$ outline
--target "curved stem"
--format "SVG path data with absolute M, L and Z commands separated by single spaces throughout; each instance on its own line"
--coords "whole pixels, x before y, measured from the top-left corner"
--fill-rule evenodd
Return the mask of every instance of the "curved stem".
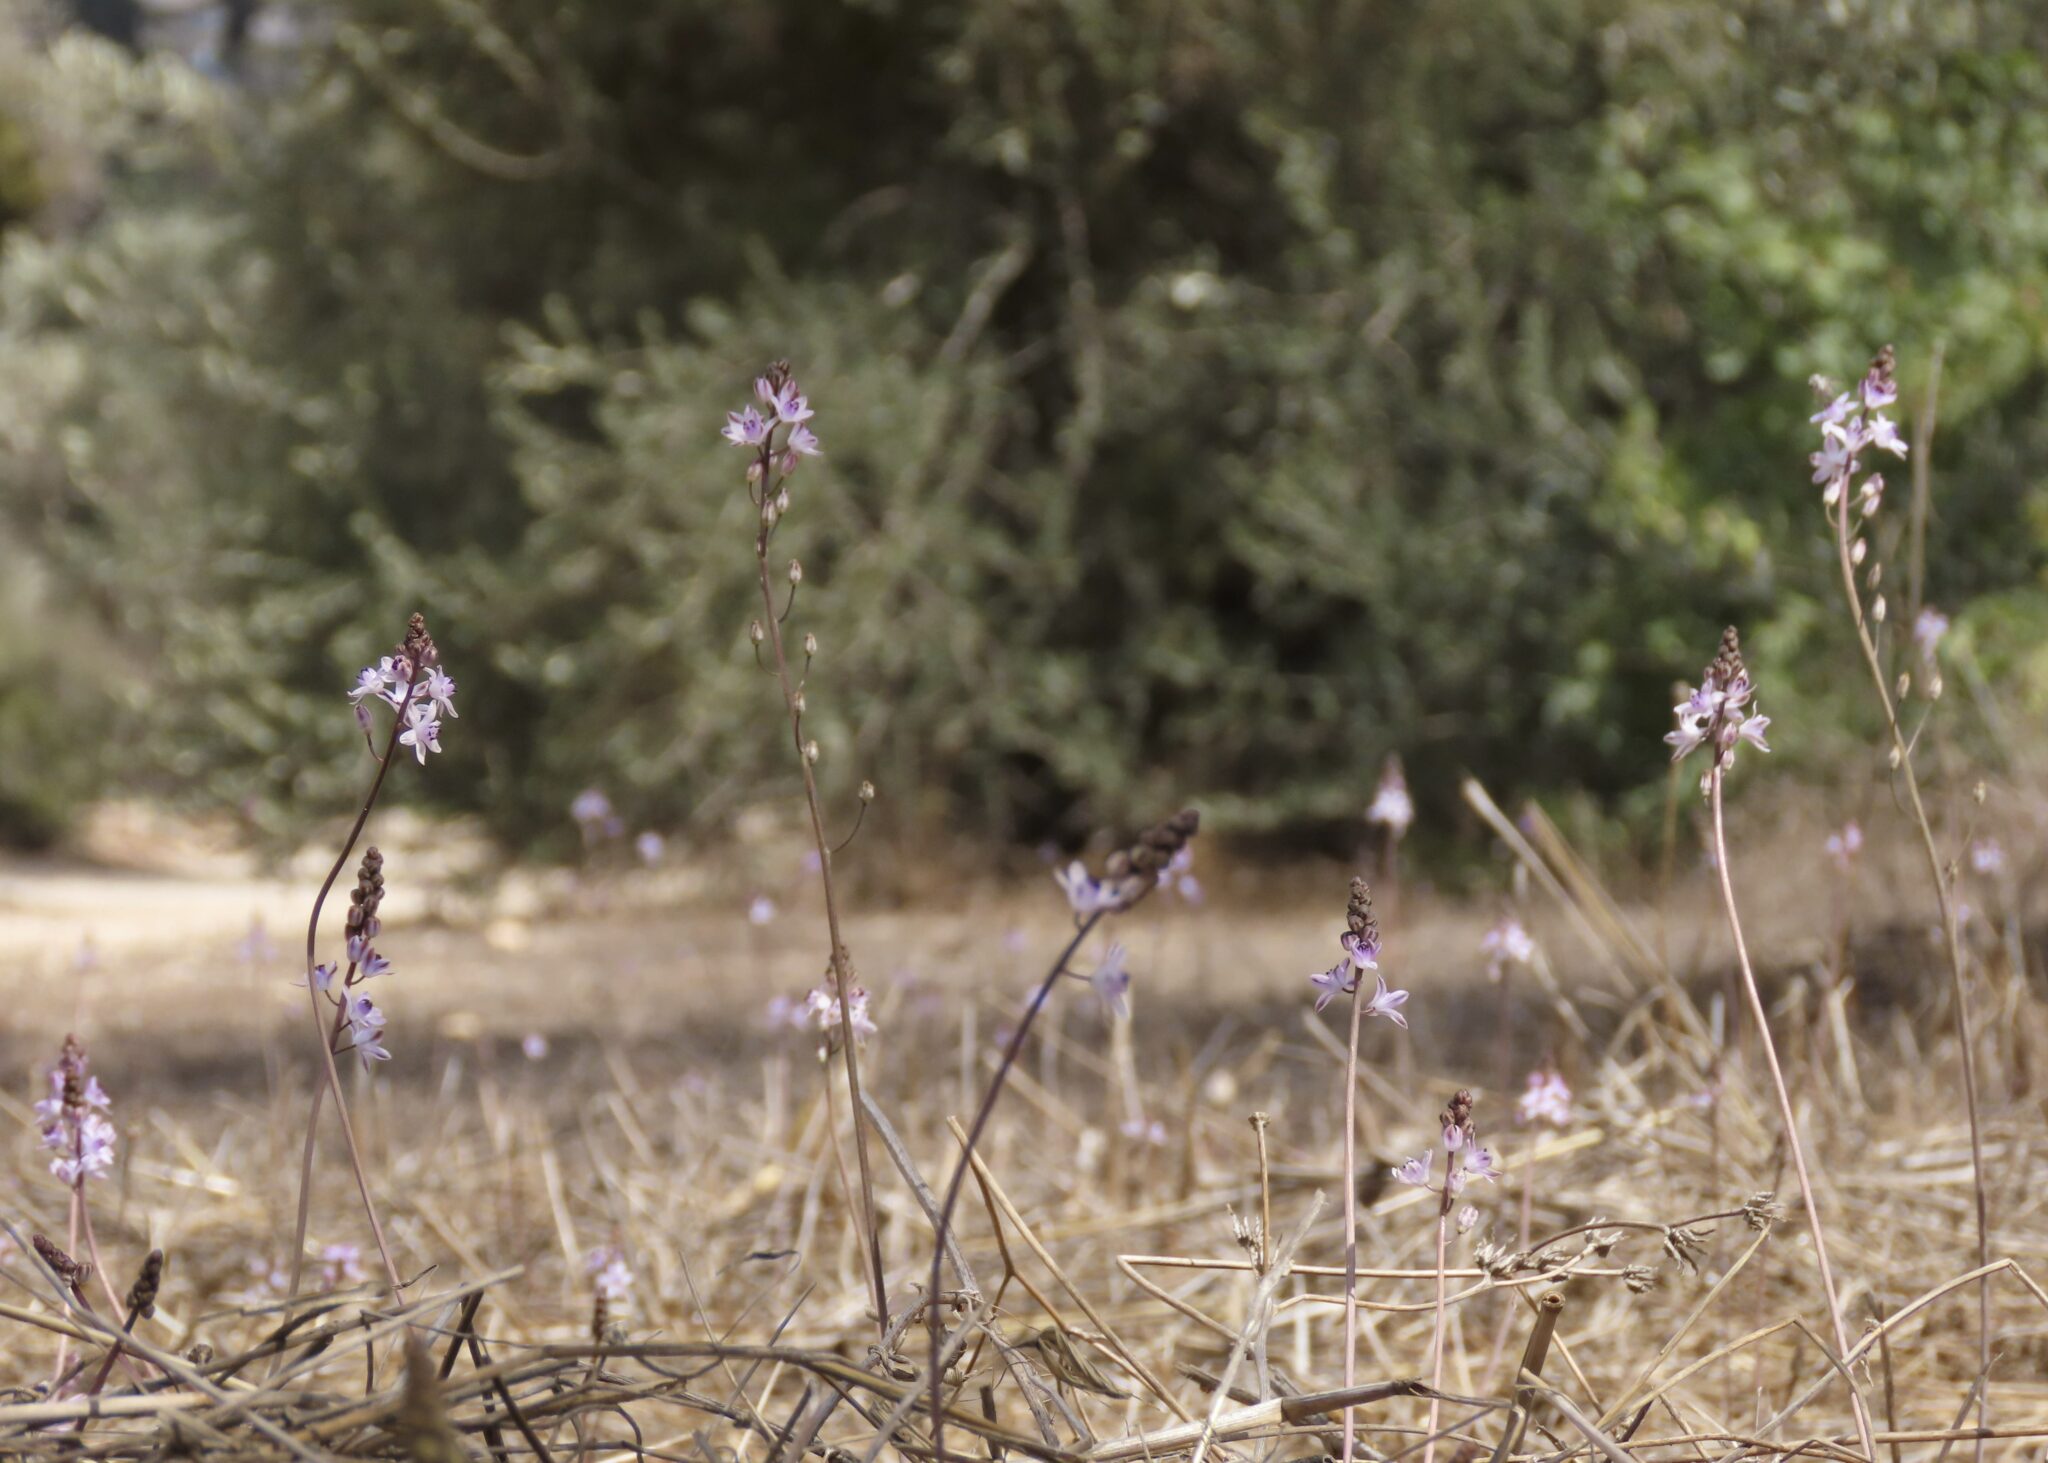
M 1747 949 L 1732 888 L 1723 822 L 1723 770 L 1717 763 L 1708 776 L 1716 870 L 1725 910 L 1734 942 L 1742 985 L 1772 1081 L 1813 1243 L 1816 1261 L 1829 1311 L 1838 1357 L 1848 1357 L 1850 1344 L 1828 1254 L 1824 1230 L 1789 1092 Z M 1875 1459 L 1876 1453 L 1867 1412 L 1853 1376 L 1843 1371 L 1864 1456 Z
M 313 974 L 317 961 L 318 927 L 324 904 L 345 867 L 373 809 L 389 771 L 408 712 L 422 679 L 418 667 L 397 710 L 376 774 L 338 856 L 320 887 L 310 914 L 306 941 L 305 972 L 311 1018 L 322 1055 L 326 1090 L 332 1096 L 359 1194 L 394 1297 L 402 1286 L 390 1252 L 369 1186 L 361 1155 L 341 1088 L 331 1040 L 324 1031 Z M 288 1298 L 297 1296 L 302 1277 L 304 1244 L 309 1215 L 312 1164 L 303 1163 L 291 1257 Z M 307 1147 L 309 1160 L 319 1107 L 316 1101 L 309 1115 Z
M 1343 1145 L 1345 1257 L 1344 1385 L 1348 1392 L 1356 1383 L 1358 1312 L 1356 1288 L 1358 1238 L 1356 1144 L 1359 1049 L 1364 1004 L 1354 981 L 1346 1068 Z M 1354 1408 L 1347 1405 L 1343 1411 L 1342 1463 L 1353 1463 L 1357 1423 Z
M 928 1358 L 933 1457 L 943 1459 L 943 1329 L 938 1318 L 937 1300 L 942 1284 L 942 1264 L 952 1216 L 978 1144 L 1009 1073 L 1015 1063 L 1033 1023 L 1075 952 L 1103 917 L 1100 910 L 1087 916 L 1042 980 L 1011 1035 L 969 1127 L 938 1214 L 929 1285 L 930 1344 Z
M 1899 773 L 1907 793 L 1938 902 L 1957 1023 L 1961 1070 L 1971 1148 L 1977 1268 L 1989 1265 L 1988 1198 L 1984 1166 L 1973 1030 L 1969 1011 L 1958 918 L 1950 887 L 1914 769 L 1909 741 L 1904 732 L 1856 584 L 1849 528 L 1849 492 L 1844 480 L 1831 513 L 1835 530 L 1838 563 L 1847 602 L 1885 719 Z M 1988 1421 L 1987 1397 L 1991 1352 L 1990 1290 L 1988 1277 L 1979 1286 L 1979 1369 L 1987 1384 L 1978 1392 L 1978 1424 L 1981 1429 Z M 1979 1442 L 1976 1456 L 1981 1460 L 1983 1443 Z

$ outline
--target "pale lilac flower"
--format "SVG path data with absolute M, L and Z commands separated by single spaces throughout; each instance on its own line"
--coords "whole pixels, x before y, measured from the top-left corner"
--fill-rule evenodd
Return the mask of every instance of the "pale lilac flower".
M 1845 392 L 1837 396 L 1827 405 L 1810 417 L 1809 421 L 1824 428 L 1837 425 L 1844 421 L 1855 407 L 1855 397 Z
M 1536 956 L 1536 945 L 1518 919 L 1510 915 L 1501 918 L 1482 938 L 1481 947 L 1487 958 L 1489 979 L 1499 981 L 1511 965 L 1525 967 L 1533 964 Z
M 438 666 L 432 666 L 427 671 L 422 686 L 423 695 L 438 715 L 459 719 L 459 715 L 452 706 L 452 699 L 456 692 L 456 682 Z
M 1158 1120 L 1148 1120 L 1140 1116 L 1135 1116 L 1124 1121 L 1120 1126 L 1120 1133 L 1126 1138 L 1147 1143 L 1153 1146 L 1164 1146 L 1168 1136 L 1164 1123 Z
M 521 1049 L 526 1059 L 532 1062 L 539 1062 L 548 1056 L 550 1049 L 549 1039 L 543 1034 L 536 1031 L 526 1035 L 521 1041 Z
M 1129 1016 L 1128 993 L 1132 978 L 1126 966 L 1126 949 L 1121 943 L 1111 943 L 1089 980 L 1097 994 L 1115 1015 L 1122 1017 Z
M 1825 843 L 1826 852 L 1842 872 L 1847 872 L 1860 852 L 1863 842 L 1863 835 L 1859 824 L 1853 819 L 1843 825 L 1841 830 L 1828 836 Z
M 1449 1175 L 1448 1188 L 1453 1195 L 1461 1193 L 1468 1181 L 1475 1179 L 1492 1182 L 1501 1175 L 1490 1150 L 1472 1140 L 1462 1147 Z
M 1340 944 L 1346 951 L 1351 964 L 1360 971 L 1369 970 L 1377 971 L 1377 957 L 1381 948 L 1376 925 L 1369 937 L 1362 937 L 1348 930 L 1340 936 Z
M 749 922 L 758 927 L 767 925 L 773 921 L 777 912 L 777 907 L 771 898 L 764 894 L 757 894 L 750 903 L 748 911 Z
M 1402 838 L 1414 819 L 1415 812 L 1398 756 L 1390 756 L 1385 763 L 1373 800 L 1366 813 L 1368 823 L 1385 826 L 1394 840 Z
M 1402 1182 L 1413 1186 L 1426 1188 L 1430 1186 L 1432 1156 L 1428 1151 L 1390 1170 L 1394 1178 Z
M 609 798 L 601 789 L 593 787 L 580 792 L 571 802 L 569 811 L 573 820 L 587 831 L 600 828 L 613 818 L 613 807 Z
M 1364 1009 L 1366 1015 L 1384 1017 L 1404 1030 L 1409 1024 L 1400 1009 L 1408 1000 L 1409 992 L 1405 990 L 1389 990 L 1382 976 L 1375 971 L 1376 991 L 1367 1002 Z
M 1090 876 L 1084 864 L 1076 859 L 1064 869 L 1055 871 L 1055 878 L 1064 892 L 1075 915 L 1080 918 L 1117 909 L 1123 900 L 1117 890 L 1105 882 Z
M 1544 1122 L 1559 1128 L 1568 1127 L 1571 1121 L 1572 1092 L 1560 1074 L 1554 1070 L 1536 1070 L 1528 1074 L 1527 1087 L 1517 1103 L 1517 1118 L 1524 1123 Z
M 322 1288 L 330 1290 L 361 1283 L 366 1277 L 360 1263 L 360 1251 L 356 1245 L 338 1242 L 324 1247 L 320 1256 L 322 1266 L 321 1279 Z
M 1824 438 L 1821 450 L 1810 455 L 1809 460 L 1814 469 L 1811 480 L 1816 485 L 1839 483 L 1853 472 L 1856 459 L 1855 450 L 1847 439 L 1832 429 Z
M 1462 1124 L 1446 1122 L 1442 1130 L 1442 1143 L 1445 1151 L 1455 1153 L 1464 1146 L 1469 1136 L 1467 1129 Z
M 406 709 L 407 728 L 399 737 L 399 744 L 412 747 L 420 764 L 424 766 L 429 751 L 440 752 L 438 739 L 440 727 L 433 704 L 429 702 L 414 702 Z
M 1987 837 L 1973 841 L 1970 846 L 1969 853 L 1972 870 L 1981 875 L 1994 876 L 2003 872 L 2006 866 L 2006 857 L 2001 845 L 1996 839 Z
M 1891 362 L 1888 353 L 1876 360 L 1859 385 L 1863 406 L 1870 411 L 1894 404 L 1897 399 L 1897 389 L 1893 379 Z
M 390 961 L 374 949 L 366 949 L 365 954 L 360 962 L 357 979 L 366 980 L 389 973 L 392 968 Z
M 345 1021 L 347 1036 L 343 1046 L 355 1050 L 367 1068 L 370 1062 L 389 1060 L 391 1055 L 381 1042 L 387 1022 L 384 1014 L 367 996 L 355 995 L 345 998 Z
M 1898 433 L 1895 424 L 1879 412 L 1870 418 L 1868 444 L 1881 450 L 1888 451 L 1901 458 L 1908 455 L 1908 445 Z
M 766 441 L 771 428 L 770 422 L 751 404 L 741 411 L 727 413 L 727 423 L 720 433 L 729 444 L 741 447 L 757 447 Z
M 364 698 L 381 694 L 386 686 L 386 674 L 377 667 L 371 666 L 360 671 L 357 685 L 348 693 L 350 701 L 360 704 Z
M 604 1246 L 593 1250 L 586 1256 L 585 1265 L 586 1273 L 592 1277 L 594 1293 L 615 1305 L 626 1301 L 630 1296 L 634 1281 L 634 1276 L 623 1255 L 616 1247 Z
M 774 416 L 782 423 L 799 424 L 810 419 L 814 414 L 793 378 L 784 381 L 775 395 L 771 405 Z
M 666 845 L 662 835 L 651 830 L 640 833 L 635 840 L 635 850 L 643 864 L 651 867 L 660 863 L 664 857 Z
M 325 992 L 330 989 L 339 971 L 338 966 L 332 963 L 323 963 L 315 966 L 311 974 L 310 985 L 316 991 Z M 297 984 L 306 984 L 306 982 L 298 982 Z
M 812 990 L 804 1004 L 804 1015 L 810 1025 L 824 1036 L 825 1040 L 820 1049 L 821 1056 L 828 1054 L 840 1038 L 842 1027 L 840 1003 L 833 987 L 829 983 Z M 847 1010 L 856 1042 L 862 1042 L 879 1031 L 869 1012 L 869 995 L 864 987 L 856 985 L 849 990 Z
M 1911 634 L 1923 660 L 1931 667 L 1936 663 L 1937 648 L 1951 626 L 1949 618 L 1934 608 L 1929 607 L 1922 609 L 1916 617 Z
M 1314 1008 L 1317 1012 L 1324 1010 L 1337 995 L 1355 992 L 1358 988 L 1356 970 L 1348 956 L 1327 971 L 1310 975 L 1309 980 L 1319 989 Z

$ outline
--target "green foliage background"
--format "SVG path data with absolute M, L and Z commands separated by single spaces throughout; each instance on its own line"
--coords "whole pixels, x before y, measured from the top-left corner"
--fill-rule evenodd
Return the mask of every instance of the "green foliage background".
M 1898 342 L 1910 404 L 1944 351 L 1930 594 L 2023 668 L 2043 615 L 2048 238 L 2048 13 L 2028 5 L 1686 1 L 864 0 L 787 7 L 667 0 L 612 6 L 540 0 L 334 0 L 302 49 L 235 86 L 74 36 L 18 42 L 0 68 L 0 221 L 16 210 L 0 269 L 0 514 L 44 586 L 0 634 L 0 666 L 48 655 L 51 623 L 95 640 L 54 677 L 99 702 L 37 731 L 48 673 L 0 689 L 0 722 L 49 775 L 33 821 L 0 791 L 0 822 L 47 827 L 105 754 L 148 785 L 282 819 L 344 801 L 361 756 L 340 692 L 419 606 L 462 685 L 462 714 L 426 792 L 520 840 L 562 829 L 568 798 L 595 782 L 640 826 L 716 820 L 788 767 L 770 690 L 748 653 L 750 511 L 717 428 L 766 358 L 793 359 L 829 455 L 801 472 L 785 546 L 808 571 L 797 616 L 825 642 L 811 712 L 833 779 L 876 778 L 901 825 L 1027 837 L 1145 815 L 1192 795 L 1235 828 L 1298 829 L 1356 818 L 1384 754 L 1401 750 L 1427 809 L 1467 767 L 1505 788 L 1576 788 L 1610 798 L 1658 780 L 1670 682 L 1696 673 L 1724 620 L 1749 627 L 1788 754 L 1822 762 L 1840 745 L 1842 638 L 1819 509 L 1805 475 L 1809 373 L 1854 374 L 1879 342 Z

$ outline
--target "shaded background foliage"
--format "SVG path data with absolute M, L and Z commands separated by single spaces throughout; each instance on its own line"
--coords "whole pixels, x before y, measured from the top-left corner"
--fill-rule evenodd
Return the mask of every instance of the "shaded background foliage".
M 1585 0 L 1277 3 L 1273 0 L 569 5 L 544 0 L 337 0 L 261 10 L 247 40 L 136 52 L 17 4 L 0 61 L 0 499 L 18 586 L 0 645 L 0 720 L 17 774 L 0 779 L 0 826 L 42 835 L 109 776 L 243 810 L 260 827 L 344 800 L 361 757 L 339 693 L 416 605 L 427 611 L 464 690 L 459 736 L 425 792 L 521 841 L 561 830 L 569 797 L 596 783 L 639 825 L 715 824 L 788 768 L 751 653 L 750 512 L 716 428 L 766 358 L 794 359 L 829 456 L 801 472 L 783 546 L 807 566 L 798 616 L 825 641 L 811 713 L 833 779 L 876 778 L 899 826 L 1035 837 L 1144 815 L 1193 794 L 1229 827 L 1297 832 L 1356 819 L 1383 755 L 1401 751 L 1427 811 L 1468 767 L 1509 788 L 1582 788 L 1616 805 L 1657 779 L 1671 681 L 1695 673 L 1725 619 L 1750 627 L 1791 755 L 1822 765 L 1845 745 L 1830 557 L 1805 468 L 1809 373 L 1853 374 L 1880 341 L 1898 342 L 1910 404 L 1943 351 L 1930 598 L 1959 614 L 1989 662 L 2042 679 L 2044 275 L 2048 275 L 2048 18 L 2029 5 Z

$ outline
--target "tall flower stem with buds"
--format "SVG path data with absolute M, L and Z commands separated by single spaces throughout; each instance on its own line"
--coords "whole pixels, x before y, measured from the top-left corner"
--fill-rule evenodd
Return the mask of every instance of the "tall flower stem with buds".
M 410 747 L 423 765 L 430 750 L 438 750 L 439 714 L 453 715 L 454 683 L 442 671 L 437 650 L 421 615 L 415 613 L 394 655 L 363 671 L 351 696 L 356 701 L 358 723 L 369 736 L 368 698 L 385 701 L 396 712 L 366 796 L 340 851 L 316 896 L 308 922 L 305 964 L 310 1013 L 323 1064 L 324 1086 L 316 1090 L 310 1112 L 291 1252 L 289 1294 L 296 1295 L 302 1277 L 305 1236 L 309 1220 L 313 1142 L 323 1095 L 332 1096 L 358 1192 L 393 1295 L 403 1287 L 367 1179 L 367 1172 L 341 1087 L 334 1047 L 347 1011 L 346 987 L 355 979 L 358 962 L 353 952 L 334 1029 L 331 1033 L 321 1011 L 321 995 L 334 971 L 318 964 L 318 932 L 324 905 L 348 862 L 382 791 L 399 747 Z M 377 930 L 350 929 L 351 937 L 373 938 Z M 360 922 L 359 905 L 352 912 L 351 925 Z
M 782 628 L 788 606 L 778 612 L 768 554 L 774 533 L 789 504 L 787 481 L 803 457 L 821 453 L 808 421 L 814 415 L 785 362 L 777 362 L 755 384 L 766 413 L 752 406 L 728 415 L 725 440 L 754 452 L 747 474 L 750 494 L 759 511 L 755 548 L 763 614 L 750 631 L 755 644 L 769 647 L 789 722 L 817 853 L 830 942 L 830 965 L 839 1003 L 841 1046 L 848 1083 L 860 1185 L 859 1215 L 878 1326 L 887 1335 L 890 1319 L 885 1277 L 879 1244 L 866 1111 L 855 1039 L 852 961 L 843 937 L 832 866 L 834 848 L 826 833 L 814 770 L 815 744 L 807 743 L 803 729 L 804 695 L 790 669 Z M 791 605 L 801 579 L 801 566 L 792 559 L 787 573 Z
M 1315 1005 L 1319 1012 L 1340 992 L 1352 996 L 1344 1085 L 1344 1123 L 1342 1139 L 1345 1249 L 1344 1385 L 1348 1389 L 1356 1385 L 1357 1337 L 1357 1100 L 1360 1041 L 1363 1019 L 1368 1014 L 1383 1016 L 1404 1029 L 1408 1023 L 1401 1009 L 1409 998 L 1406 991 L 1388 989 L 1376 966 L 1382 943 L 1368 887 L 1363 879 L 1352 879 L 1346 930 L 1339 940 L 1344 957 L 1328 971 L 1311 975 L 1310 981 L 1322 991 Z M 1356 1451 L 1356 1419 L 1353 1407 L 1343 1409 L 1342 1463 L 1349 1463 Z M 1361 998 L 1362 973 L 1374 971 L 1376 988 L 1371 998 Z
M 1850 1341 L 1829 1257 L 1826 1237 L 1794 1108 L 1747 948 L 1731 880 L 1723 817 L 1723 780 L 1734 765 L 1738 746 L 1745 741 L 1767 753 L 1764 734 L 1770 720 L 1753 709 L 1754 688 L 1742 657 L 1737 632 L 1731 627 L 1724 632 L 1720 650 L 1703 675 L 1701 686 L 1676 708 L 1678 728 L 1666 737 L 1678 761 L 1700 746 L 1708 748 L 1710 760 L 1701 787 L 1710 805 L 1714 860 L 1724 909 L 1734 943 L 1742 987 L 1771 1079 L 1809 1227 L 1838 1355 L 1849 1355 Z M 1844 1376 L 1864 1457 L 1876 1457 L 1868 1414 L 1853 1375 Z
M 1883 478 L 1873 472 L 1852 496 L 1862 451 L 1871 446 L 1903 456 L 1908 447 L 1879 409 L 1896 401 L 1893 351 L 1887 346 L 1874 360 L 1855 393 L 1838 394 L 1814 419 L 1823 424 L 1823 451 L 1813 455 L 1816 482 L 1825 484 L 1823 500 L 1833 529 L 1845 597 L 1885 720 L 1891 744 L 1890 761 L 1906 792 L 1938 904 L 1956 1019 L 1961 1071 L 1971 1148 L 1977 1266 L 1990 1264 L 1987 1188 L 1982 1143 L 1974 1034 L 1969 1007 L 1959 918 L 1952 888 L 1922 796 L 1910 749 L 1870 621 L 1884 619 L 1884 600 L 1880 594 L 1867 612 L 1856 575 L 1864 551 L 1855 520 L 1874 516 L 1882 504 Z M 1979 1284 L 1979 1369 L 1987 1378 L 1992 1359 L 1989 1278 Z M 1988 1386 L 1978 1396 L 1978 1426 L 1986 1426 L 1985 1396 Z M 1932 639 L 1922 649 L 1932 663 Z M 1917 600 L 1919 589 L 1917 568 L 1912 591 Z

